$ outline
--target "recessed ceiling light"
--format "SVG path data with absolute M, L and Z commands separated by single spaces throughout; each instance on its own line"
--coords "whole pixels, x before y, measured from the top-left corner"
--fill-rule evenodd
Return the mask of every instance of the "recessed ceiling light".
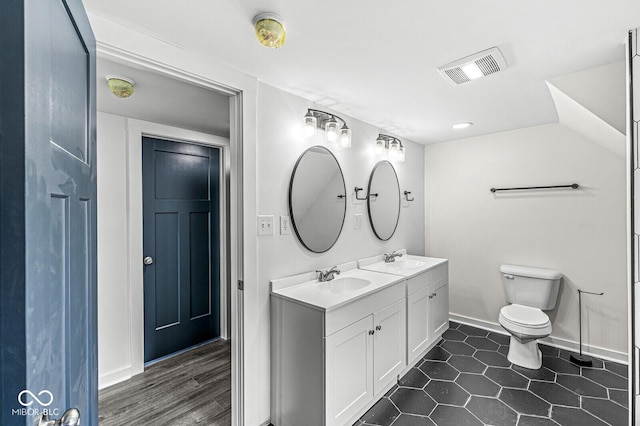
M 453 129 L 463 129 L 471 126 L 475 123 L 469 122 L 461 122 L 453 125 L 452 126 Z

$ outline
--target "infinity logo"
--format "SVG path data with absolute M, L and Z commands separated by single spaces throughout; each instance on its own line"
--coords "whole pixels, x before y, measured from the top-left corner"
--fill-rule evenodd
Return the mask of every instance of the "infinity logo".
M 38 393 L 37 396 L 32 392 L 28 390 L 24 390 L 19 393 L 17 397 L 18 401 L 21 405 L 26 407 L 31 405 L 35 401 L 29 401 L 27 402 L 23 401 L 23 395 L 29 395 L 34 400 L 42 406 L 46 407 L 52 404 L 53 400 L 53 396 L 51 392 L 47 390 L 43 390 Z M 43 395 L 48 395 L 49 399 L 45 404 L 41 399 L 37 398 Z

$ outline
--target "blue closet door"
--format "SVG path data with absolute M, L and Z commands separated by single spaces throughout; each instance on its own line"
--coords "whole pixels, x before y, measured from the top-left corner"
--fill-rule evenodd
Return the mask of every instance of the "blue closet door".
M 145 361 L 150 361 L 220 336 L 220 212 L 220 149 L 147 137 L 143 140 L 143 177 L 144 261 L 144 265 Z

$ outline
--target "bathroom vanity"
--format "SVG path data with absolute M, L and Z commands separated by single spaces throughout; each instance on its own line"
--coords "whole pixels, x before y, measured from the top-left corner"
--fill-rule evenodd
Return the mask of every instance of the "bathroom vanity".
M 342 273 L 330 281 L 319 283 L 314 272 L 271 281 L 271 422 L 276 426 L 313 425 L 351 425 L 396 383 L 397 379 L 435 344 L 448 325 L 448 304 L 447 261 L 443 259 L 419 260 L 420 264 L 405 262 L 407 269 L 404 275 L 396 268 L 395 272 L 375 270 L 379 267 L 376 257 L 358 269 L 356 261 L 338 266 Z
M 411 365 L 424 356 L 431 347 L 440 340 L 441 336 L 448 327 L 449 308 L 448 261 L 444 259 L 407 255 L 405 250 L 400 251 L 403 256 L 390 263 L 384 262 L 382 255 L 358 261 L 358 266 L 363 269 L 406 277 L 407 321 L 407 365 Z

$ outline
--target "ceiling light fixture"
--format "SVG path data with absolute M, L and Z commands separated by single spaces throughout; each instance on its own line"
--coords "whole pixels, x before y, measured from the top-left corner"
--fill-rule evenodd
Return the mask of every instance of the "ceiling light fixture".
M 255 31 L 256 36 L 261 44 L 267 47 L 278 49 L 284 45 L 286 38 L 286 30 L 284 22 L 279 15 L 272 13 L 262 13 L 255 16 L 252 21 Z
M 374 152 L 378 155 L 382 155 L 386 157 L 391 161 L 401 163 L 405 162 L 406 157 L 406 153 L 405 148 L 402 143 L 399 139 L 392 136 L 387 135 L 383 134 L 379 134 L 375 144 Z
M 462 129 L 467 128 L 473 125 L 475 123 L 469 122 L 458 122 L 460 123 L 453 124 L 452 127 L 454 129 Z
M 109 89 L 116 97 L 121 98 L 127 98 L 131 96 L 134 92 L 134 88 L 135 82 L 129 78 L 116 75 L 106 75 L 107 84 Z
M 318 127 L 325 130 L 325 138 L 328 143 L 332 143 L 342 148 L 350 148 L 352 132 L 348 127 L 345 121 L 337 115 L 314 109 L 309 109 L 304 117 L 303 126 L 303 135 L 308 138 L 316 135 Z

